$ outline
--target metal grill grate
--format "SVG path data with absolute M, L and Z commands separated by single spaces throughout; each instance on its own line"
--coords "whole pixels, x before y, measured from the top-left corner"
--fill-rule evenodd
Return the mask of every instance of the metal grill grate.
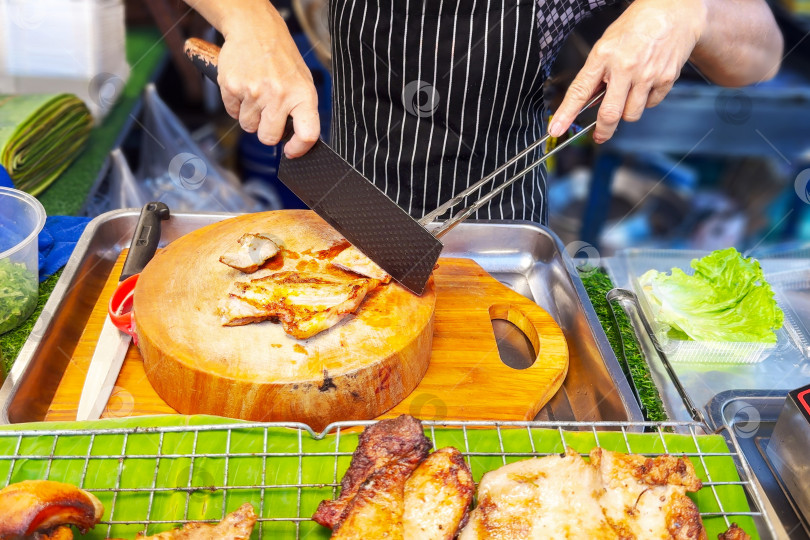
M 280 537 L 277 533 L 269 534 L 261 524 L 284 523 L 288 525 L 286 536 L 297 538 L 322 537 L 312 533 L 319 527 L 310 520 L 312 497 L 320 499 L 337 496 L 342 472 L 350 459 L 358 429 L 374 422 L 338 422 L 317 433 L 301 423 L 247 423 L 220 425 L 190 425 L 148 428 L 121 428 L 90 430 L 36 430 L 0 431 L 0 455 L 0 471 L 2 485 L 30 477 L 67 481 L 62 473 L 55 474 L 54 469 L 76 468 L 73 483 L 111 502 L 105 513 L 105 519 L 96 530 L 109 536 L 117 526 L 130 526 L 149 534 L 190 521 L 215 522 L 222 518 L 238 499 L 251 502 L 259 516 L 258 537 Z M 757 489 L 751 481 L 751 472 L 741 454 L 733 433 L 725 433 L 731 451 L 706 451 L 701 443 L 704 430 L 700 423 L 676 422 L 650 423 L 609 422 L 441 422 L 424 421 L 423 425 L 433 442 L 451 433 L 478 479 L 482 468 L 493 468 L 520 459 L 558 454 L 574 439 L 580 440 L 585 433 L 600 447 L 600 439 L 611 439 L 614 450 L 653 456 L 671 452 L 667 440 L 669 431 L 681 432 L 680 441 L 692 441 L 693 451 L 673 450 L 673 454 L 689 456 L 695 464 L 704 486 L 700 493 L 709 492 L 712 510 L 705 510 L 706 504 L 700 504 L 702 518 L 723 519 L 727 528 L 731 522 L 752 518 L 762 538 L 772 538 L 776 536 Z M 194 493 L 203 493 L 208 500 L 221 499 L 221 511 L 204 519 L 189 518 Z M 709 462 L 718 458 L 733 460 L 739 480 L 718 480 L 711 477 Z M 188 460 L 188 474 L 176 485 L 162 485 L 166 464 L 174 460 Z M 170 518 L 155 516 L 156 499 L 168 494 L 185 498 Z M 88 471 L 101 462 L 111 465 L 116 478 L 105 478 L 112 487 L 101 487 L 88 480 Z M 744 490 L 749 508 L 729 508 L 724 499 L 725 491 L 734 486 Z M 236 480 L 244 458 L 262 463 L 253 483 Z M 136 487 L 122 481 L 126 463 L 142 465 L 141 470 L 151 470 L 151 477 L 142 474 Z M 276 472 L 281 461 L 288 466 L 297 462 L 293 482 L 268 479 L 268 470 Z M 261 448 L 244 451 L 232 444 L 235 434 L 252 433 Z M 129 444 L 136 438 L 144 435 L 157 439 L 154 452 L 143 452 Z M 192 438 L 188 451 L 175 451 L 165 442 L 178 434 Z M 61 441 L 77 437 L 86 442 L 86 450 L 75 452 L 59 449 Z M 281 492 L 291 494 L 283 515 L 273 515 L 278 508 L 270 500 Z M 133 518 L 126 515 L 134 495 L 149 500 L 139 503 L 146 510 Z M 200 473 L 214 462 L 223 472 L 219 481 L 206 473 L 201 476 L 212 483 L 198 483 Z M 216 451 L 199 448 L 200 438 L 216 434 L 219 447 Z M 304 460 L 318 459 L 320 477 L 313 481 Z M 274 442 L 279 436 L 278 428 L 282 428 L 291 448 L 276 450 Z M 120 439 L 120 451 L 110 453 L 108 441 Z M 28 447 L 47 445 L 48 437 L 53 438 L 48 450 L 31 451 Z M 483 433 L 489 436 L 491 444 L 478 444 Z M 661 452 L 648 452 L 650 444 L 662 448 Z M 526 441 L 518 445 L 513 444 L 524 432 Z M 303 509 L 302 500 L 307 497 L 309 506 Z M 316 450 L 309 449 L 315 441 L 320 441 Z M 329 537 L 325 528 L 321 536 Z

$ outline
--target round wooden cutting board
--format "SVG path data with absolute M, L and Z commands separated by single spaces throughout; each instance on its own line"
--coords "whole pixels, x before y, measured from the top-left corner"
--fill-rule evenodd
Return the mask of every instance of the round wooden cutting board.
M 219 222 L 187 234 L 157 253 L 141 274 L 135 290 L 134 303 L 136 327 L 146 375 L 158 394 L 172 407 L 183 414 L 205 413 L 258 421 L 298 421 L 320 429 L 332 421 L 374 418 L 398 403 L 415 388 L 427 370 L 430 359 L 435 303 L 433 277 L 422 296 L 416 296 L 394 282 L 380 287 L 368 295 L 355 315 L 350 315 L 334 327 L 302 341 L 287 335 L 281 325 L 269 321 L 234 327 L 223 326 L 216 309 L 234 281 L 252 279 L 281 270 L 311 269 L 335 256 L 344 238 L 313 212 L 288 210 L 245 215 Z M 264 233 L 284 248 L 277 258 L 256 273 L 246 275 L 219 262 L 219 257 L 245 233 Z

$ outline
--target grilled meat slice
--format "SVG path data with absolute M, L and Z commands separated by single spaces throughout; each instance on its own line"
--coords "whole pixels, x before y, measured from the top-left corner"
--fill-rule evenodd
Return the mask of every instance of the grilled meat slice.
M 336 257 L 331 260 L 331 263 L 339 268 L 353 272 L 369 278 L 377 280 L 383 283 L 388 283 L 392 277 L 389 274 L 360 251 L 359 249 L 352 245 L 340 252 Z
M 334 540 L 361 540 L 383 538 L 391 540 L 404 540 L 403 529 L 404 486 L 414 468 L 407 462 L 392 461 L 372 472 L 359 488 L 357 493 L 346 508 L 344 520 L 337 524 L 331 537 Z
M 55 528 L 47 533 L 37 534 L 32 535 L 32 540 L 72 540 L 74 537 L 72 530 L 68 525 L 64 525 Z
M 669 485 L 683 487 L 685 491 L 696 492 L 701 489 L 702 483 L 696 474 L 691 461 L 676 456 L 664 455 L 652 458 L 636 454 L 627 454 L 609 451 L 596 447 L 590 453 L 593 465 L 603 473 L 603 481 L 608 481 L 628 479 L 650 486 L 658 486 Z
M 468 511 L 474 494 L 475 486 L 471 472 L 461 453 L 453 447 L 445 447 L 434 452 L 418 466 L 405 483 L 404 498 L 403 535 L 406 540 L 453 540 Z
M 257 271 L 264 263 L 278 254 L 279 248 L 277 244 L 271 239 L 266 236 L 260 234 L 246 233 L 236 241 L 238 245 L 230 247 L 219 259 L 220 262 L 240 271 L 247 273 L 252 273 Z
M 341 494 L 336 500 L 326 500 L 321 502 L 312 519 L 325 527 L 338 528 L 347 515 L 349 507 L 363 485 L 372 480 L 372 475 L 390 464 L 401 464 L 405 469 L 390 469 L 389 472 L 399 473 L 406 470 L 410 473 L 426 458 L 432 445 L 429 439 L 424 435 L 421 424 L 417 419 L 407 415 L 402 415 L 396 418 L 384 420 L 374 424 L 365 429 L 359 437 L 358 446 L 353 454 L 350 465 L 341 482 Z M 380 477 L 376 477 L 379 483 L 372 482 L 372 488 L 380 483 Z
M 73 485 L 45 480 L 29 480 L 8 485 L 0 491 L 0 507 L 3 518 L 0 522 L 0 539 L 11 539 L 47 535 L 52 537 L 65 538 L 65 532 L 57 529 L 64 525 L 74 525 L 84 533 L 100 521 L 104 511 L 103 505 L 94 495 Z
M 235 282 L 229 295 L 220 305 L 220 312 L 223 324 L 227 326 L 240 325 L 276 317 L 284 327 L 285 332 L 298 339 L 306 339 L 335 325 L 348 315 L 356 311 L 368 293 L 378 285 L 378 281 L 362 278 L 344 280 L 331 275 L 311 272 L 282 271 L 257 279 Z
M 220 303 L 218 310 L 223 326 L 239 326 L 257 322 L 261 322 L 271 318 L 263 308 L 254 305 L 238 295 L 232 292 L 225 298 Z
M 618 539 L 619 537 L 606 520 L 596 496 L 601 490 L 596 471 L 575 452 L 569 451 L 564 457 L 554 456 L 530 459 L 509 464 L 485 474 L 478 486 L 478 505 L 470 515 L 470 520 L 459 535 L 459 540 L 492 539 L 504 540 L 519 539 L 547 539 L 581 538 Z
M 218 523 L 213 524 L 197 523 L 190 523 L 179 529 L 164 532 L 150 536 L 137 535 L 135 540 L 248 540 L 258 519 L 251 504 L 245 503 L 236 510 L 226 515 L 224 519 Z
M 484 475 L 479 486 L 477 508 L 472 512 L 470 522 L 463 530 L 459 539 L 577 538 L 624 539 L 628 538 L 705 539 L 706 534 L 696 506 L 685 492 L 700 489 L 701 483 L 689 460 L 666 455 L 654 458 L 612 452 L 596 447 L 590 454 L 590 463 L 585 462 L 578 454 L 569 450 L 564 457 L 552 456 L 513 463 Z
M 681 540 L 707 538 L 696 504 L 686 495 L 686 491 L 698 491 L 703 485 L 695 473 L 692 463 L 687 459 L 667 455 L 651 458 L 640 455 L 617 453 L 594 447 L 590 454 L 591 465 L 596 469 L 605 492 L 600 499 L 605 515 L 618 531 L 625 535 L 629 534 L 638 538 L 670 538 Z
M 751 538 L 746 532 L 735 523 L 732 523 L 727 531 L 718 535 L 718 540 L 750 540 Z

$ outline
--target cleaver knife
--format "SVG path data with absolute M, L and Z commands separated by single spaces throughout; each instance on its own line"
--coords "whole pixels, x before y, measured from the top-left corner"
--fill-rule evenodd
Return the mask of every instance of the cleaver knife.
M 279 170 L 279 179 L 308 206 L 362 252 L 387 272 L 405 288 L 418 295 L 422 294 L 444 245 L 434 236 L 333 150 L 321 139 L 304 156 L 294 159 L 282 158 Z M 198 38 L 191 38 L 185 42 L 185 52 L 195 66 L 213 82 L 217 82 L 219 47 Z M 292 136 L 292 123 L 289 118 L 282 141 Z
M 118 329 L 107 315 L 87 372 L 78 407 L 76 420 L 94 420 L 100 417 L 109 399 L 120 371 L 132 337 Z M 119 281 L 140 273 L 156 252 L 161 234 L 161 221 L 169 219 L 170 213 L 169 208 L 162 202 L 149 202 L 142 208 Z

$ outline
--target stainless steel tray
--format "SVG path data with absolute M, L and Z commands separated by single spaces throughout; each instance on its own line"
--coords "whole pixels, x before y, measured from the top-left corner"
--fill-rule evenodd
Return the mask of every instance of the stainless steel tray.
M 738 443 L 740 451 L 753 473 L 752 477 L 757 484 L 760 493 L 764 493 L 763 508 L 780 537 L 798 540 L 810 540 L 810 525 L 800 516 L 792 499 L 771 463 L 766 450 L 787 394 L 788 390 L 733 390 L 717 394 L 708 404 L 708 422 L 713 428 L 720 429 L 727 437 L 734 437 Z
M 601 327 L 572 261 L 567 255 L 558 237 L 548 229 L 532 223 L 514 222 L 465 222 L 445 236 L 443 256 L 472 258 L 498 280 L 537 303 L 551 314 L 561 327 L 567 339 L 570 356 L 569 372 L 562 388 L 538 415 L 537 420 L 554 421 L 642 421 L 643 417 L 626 379 Z M 108 212 L 96 218 L 88 225 L 60 279 L 0 391 L 0 423 L 17 423 L 43 420 L 68 362 L 108 276 L 121 250 L 128 245 L 138 217 L 138 211 L 132 209 Z M 193 230 L 233 216 L 221 213 L 174 214 L 162 227 L 162 244 L 166 244 Z

